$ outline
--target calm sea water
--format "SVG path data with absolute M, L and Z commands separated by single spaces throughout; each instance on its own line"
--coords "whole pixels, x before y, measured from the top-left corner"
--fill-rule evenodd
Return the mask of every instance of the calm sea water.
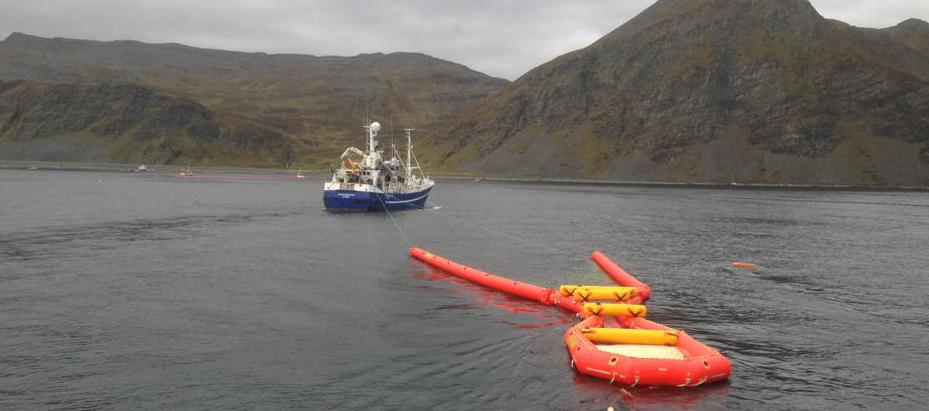
M 331 214 L 322 209 L 320 175 L 306 181 L 188 181 L 166 176 L 84 172 L 0 171 L 0 409 L 144 408 L 281 409 L 380 408 L 415 409 L 666 409 L 776 409 L 921 408 L 929 399 L 929 193 L 700 189 L 440 181 L 431 199 L 442 209 L 394 213 L 395 220 L 414 244 L 479 268 L 550 287 L 565 283 L 609 284 L 586 256 L 599 248 L 652 287 L 651 319 L 685 330 L 730 357 L 734 372 L 730 383 L 690 390 L 621 389 L 571 372 L 561 335 L 574 320 L 569 314 L 502 297 L 447 277 L 407 258 L 407 244 L 386 214 Z M 750 261 L 761 265 L 756 272 L 730 269 L 731 261 Z

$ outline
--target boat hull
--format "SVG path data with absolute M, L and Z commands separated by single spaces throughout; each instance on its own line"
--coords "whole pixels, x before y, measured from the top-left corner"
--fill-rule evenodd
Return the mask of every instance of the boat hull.
M 419 191 L 403 193 L 384 193 L 372 191 L 329 189 L 324 190 L 324 205 L 328 210 L 341 211 L 379 211 L 390 210 L 423 209 L 432 188 L 431 186 Z

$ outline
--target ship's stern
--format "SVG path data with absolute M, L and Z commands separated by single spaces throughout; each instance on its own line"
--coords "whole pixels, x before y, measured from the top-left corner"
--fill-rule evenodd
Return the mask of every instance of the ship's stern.
M 372 201 L 377 201 L 375 194 L 365 190 L 360 190 L 354 187 L 348 188 L 339 183 L 326 183 L 324 189 L 324 204 L 327 210 L 342 211 L 366 211 L 371 210 L 373 206 Z

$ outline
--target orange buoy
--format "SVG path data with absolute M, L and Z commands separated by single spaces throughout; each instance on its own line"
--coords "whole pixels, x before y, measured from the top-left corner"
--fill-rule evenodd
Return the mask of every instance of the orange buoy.
M 738 262 L 732 262 L 732 266 L 737 268 L 756 269 L 757 265 L 752 263 Z

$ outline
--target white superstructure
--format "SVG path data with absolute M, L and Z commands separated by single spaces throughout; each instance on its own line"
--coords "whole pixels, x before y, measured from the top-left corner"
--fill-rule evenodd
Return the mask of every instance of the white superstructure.
M 385 160 L 385 152 L 382 148 L 378 138 L 381 127 L 380 123 L 374 122 L 364 127 L 367 134 L 365 151 L 352 147 L 345 150 L 340 158 L 339 168 L 333 171 L 332 179 L 324 185 L 326 192 L 336 192 L 343 198 L 349 198 L 353 193 L 366 193 L 375 194 L 380 201 L 384 201 L 386 205 L 405 203 L 423 202 L 434 182 L 423 174 L 413 151 L 412 134 L 413 128 L 404 129 L 407 142 L 405 158 L 401 158 L 396 147 L 391 145 L 390 158 Z M 411 193 L 423 193 L 422 197 L 410 197 Z

